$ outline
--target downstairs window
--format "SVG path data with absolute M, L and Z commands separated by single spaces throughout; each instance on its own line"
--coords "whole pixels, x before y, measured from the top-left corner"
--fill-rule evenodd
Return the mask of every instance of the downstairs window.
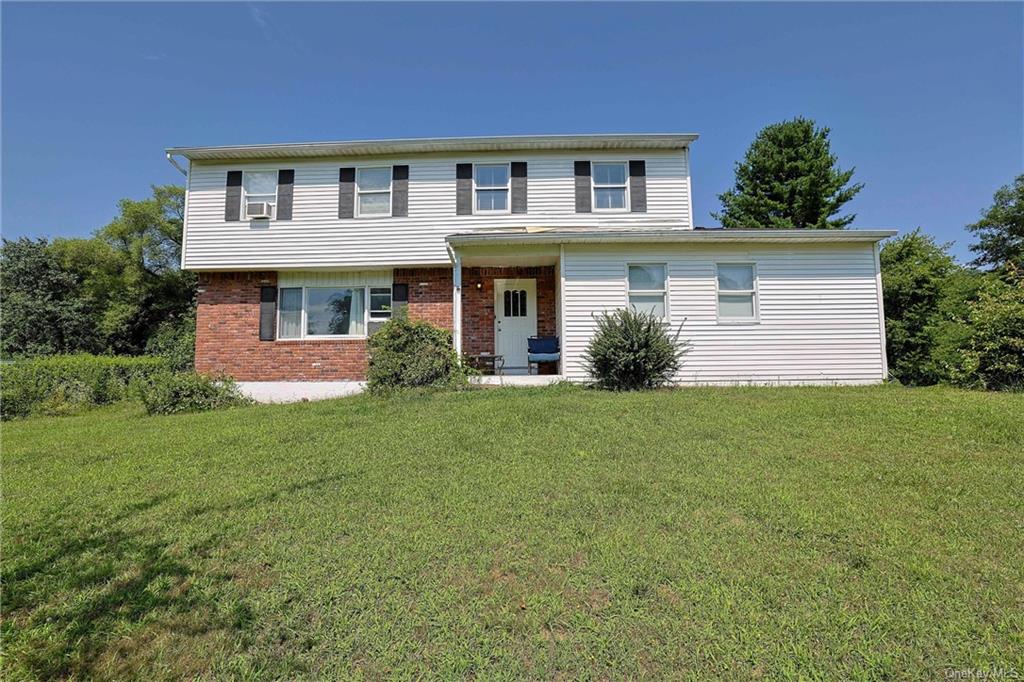
M 717 290 L 718 320 L 726 322 L 752 322 L 758 320 L 757 309 L 757 295 L 755 266 L 749 263 L 718 263 L 717 268 Z
M 282 287 L 279 292 L 278 325 L 278 339 L 359 337 L 365 336 L 369 318 L 383 317 L 385 305 L 381 293 L 383 289 L 364 287 L 331 286 L 327 287 Z M 379 308 L 372 313 L 367 307 L 368 298 Z M 387 311 L 390 316 L 390 290 L 388 290 Z

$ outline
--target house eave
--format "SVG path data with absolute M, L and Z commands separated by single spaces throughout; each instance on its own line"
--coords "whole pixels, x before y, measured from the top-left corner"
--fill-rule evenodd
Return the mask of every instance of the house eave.
M 633 134 L 540 135 L 394 139 L 199 147 L 172 147 L 165 150 L 168 155 L 181 156 L 193 161 L 212 161 L 302 158 L 387 156 L 425 154 L 527 151 L 577 151 L 677 150 L 685 148 L 699 136 L 691 133 L 642 133 Z
M 556 228 L 547 230 L 489 231 L 464 232 L 449 235 L 446 240 L 452 247 L 469 246 L 532 244 L 671 243 L 842 243 L 861 242 L 874 243 L 895 235 L 898 231 L 891 229 L 836 230 L 724 229 L 691 230 L 638 228 L 632 229 L 598 228 Z

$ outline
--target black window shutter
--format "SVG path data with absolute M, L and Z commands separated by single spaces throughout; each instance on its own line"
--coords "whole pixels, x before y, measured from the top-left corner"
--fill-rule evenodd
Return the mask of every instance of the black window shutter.
M 275 338 L 276 314 L 277 288 L 273 286 L 261 286 L 260 291 L 259 337 L 260 341 L 273 341 Z
M 392 167 L 392 217 L 406 217 L 408 214 L 408 189 L 409 169 L 409 165 L 396 165 Z
M 456 211 L 457 215 L 471 215 L 473 212 L 473 163 L 458 163 L 456 167 Z
M 575 186 L 575 207 L 576 213 L 588 213 L 592 212 L 591 176 L 591 165 L 590 161 L 576 161 L 574 164 Z
M 294 177 L 295 172 L 292 168 L 287 170 L 279 170 L 278 177 L 276 214 L 276 220 L 292 220 Z
M 647 212 L 646 186 L 646 173 L 644 160 L 631 160 L 629 163 L 629 174 L 630 212 Z
M 349 218 L 354 218 L 355 202 L 355 167 L 349 167 L 347 168 L 340 168 L 339 175 L 339 192 L 338 217 L 342 219 Z
M 240 221 L 241 192 L 242 188 L 242 171 L 228 171 L 226 185 L 225 221 Z
M 408 304 L 408 295 L 409 285 L 406 283 L 393 283 L 392 288 L 392 308 L 393 314 L 402 308 L 405 308 Z
M 527 162 L 511 162 L 511 195 L 510 202 L 512 214 L 527 214 Z

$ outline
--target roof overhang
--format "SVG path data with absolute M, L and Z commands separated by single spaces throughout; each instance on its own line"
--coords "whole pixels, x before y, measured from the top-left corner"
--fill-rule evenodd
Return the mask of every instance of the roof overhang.
M 457 233 L 447 236 L 447 242 L 453 247 L 541 244 L 610 243 L 698 243 L 710 244 L 733 243 L 842 243 L 861 242 L 874 243 L 895 235 L 898 231 L 890 229 L 833 230 L 783 229 L 699 229 L 695 230 L 644 228 L 623 229 L 619 228 L 527 228 L 516 230 L 500 230 Z
M 646 150 L 673 150 L 685 148 L 699 136 L 695 134 L 670 133 L 666 134 L 621 134 L 510 136 L 400 139 L 203 147 L 174 147 L 166 149 L 167 154 L 181 156 L 193 161 L 333 157 L 353 157 L 416 154 L 523 151 Z

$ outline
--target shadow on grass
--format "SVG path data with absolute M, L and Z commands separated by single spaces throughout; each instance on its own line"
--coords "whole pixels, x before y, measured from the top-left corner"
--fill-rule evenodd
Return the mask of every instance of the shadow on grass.
M 209 674 L 211 666 L 245 644 L 252 617 L 238 573 L 247 570 L 210 556 L 223 552 L 225 540 L 212 522 L 203 533 L 179 541 L 175 529 L 149 525 L 139 517 L 169 503 L 173 495 L 159 495 L 127 506 L 115 514 L 86 522 L 57 511 L 41 522 L 8 533 L 2 571 L 3 597 L 2 633 L 4 654 L 1 670 L 4 678 L 110 678 L 166 676 L 175 678 Z M 212 512 L 229 512 L 256 507 L 308 488 L 316 488 L 338 477 L 322 477 L 223 504 L 186 509 L 183 517 L 192 518 Z

